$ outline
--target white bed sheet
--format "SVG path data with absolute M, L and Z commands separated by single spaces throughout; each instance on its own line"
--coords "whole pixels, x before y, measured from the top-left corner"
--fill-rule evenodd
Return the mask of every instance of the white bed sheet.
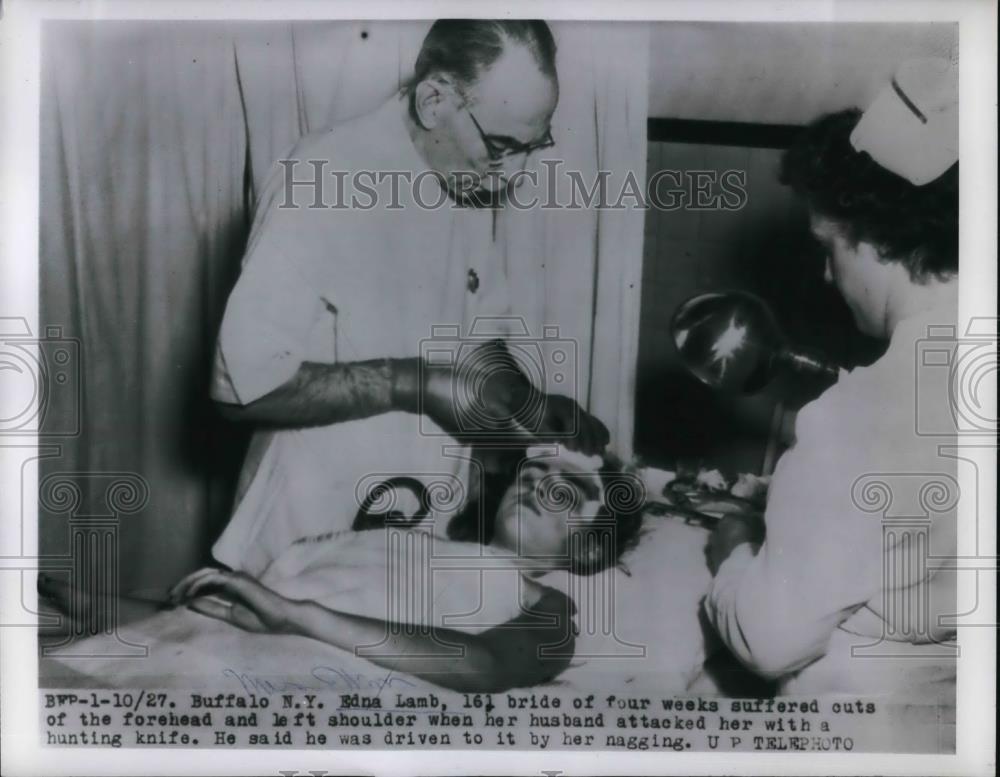
M 218 692 L 273 694 L 303 690 L 371 693 L 380 690 L 449 693 L 424 680 L 388 671 L 348 652 L 305 637 L 252 634 L 181 607 L 120 627 L 116 636 L 101 635 L 72 643 L 41 660 L 41 684 L 51 687 L 200 689 Z M 553 572 L 541 581 L 569 593 L 576 602 L 579 631 L 572 665 L 546 687 L 582 692 L 602 690 L 672 693 L 683 692 L 697 675 L 706 656 L 699 612 L 700 601 L 710 581 L 703 553 L 707 532 L 672 518 L 650 517 L 639 546 L 624 557 L 625 569 L 615 568 L 586 579 Z M 149 648 L 144 658 L 122 658 L 118 638 Z

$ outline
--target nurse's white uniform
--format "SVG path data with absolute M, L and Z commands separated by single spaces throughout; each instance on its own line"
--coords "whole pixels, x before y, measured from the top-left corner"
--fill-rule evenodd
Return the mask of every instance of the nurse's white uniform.
M 492 255 L 492 212 L 454 207 L 413 146 L 404 123 L 405 102 L 394 97 L 373 113 L 301 140 L 290 154 L 295 181 L 310 181 L 320 168 L 322 187 L 288 184 L 284 167 L 277 165 L 260 199 L 241 275 L 229 300 L 218 340 L 213 395 L 217 400 L 249 404 L 289 380 L 304 361 L 339 362 L 418 356 L 434 325 L 470 325 L 475 316 L 509 314 L 507 283 L 501 265 Z M 468 464 L 443 448 L 455 442 L 425 418 L 400 412 L 315 428 L 255 432 L 241 477 L 234 514 L 212 551 L 217 561 L 258 576 L 295 538 L 348 529 L 367 491 L 379 480 L 402 473 L 441 485 L 435 515 L 448 517 L 463 503 Z M 421 182 L 418 202 L 403 179 L 375 176 L 397 170 Z M 473 294 L 468 283 L 470 269 L 480 278 L 480 289 Z
M 955 312 L 945 310 L 926 313 L 898 323 L 885 356 L 869 367 L 842 374 L 838 383 L 801 411 L 796 422 L 796 444 L 779 460 L 770 489 L 766 514 L 767 540 L 755 557 L 746 544 L 737 548 L 721 566 L 704 604 L 709 618 L 730 648 L 748 666 L 770 676 L 784 675 L 782 691 L 789 694 L 851 693 L 954 704 L 955 650 L 952 644 L 930 640 L 949 636 L 936 617 L 956 612 L 954 571 L 937 571 L 933 562 L 956 554 L 956 460 L 938 452 L 948 437 L 918 435 L 918 429 L 947 430 L 954 427 L 941 377 L 948 367 L 927 367 L 920 359 L 920 345 L 934 326 L 955 326 Z

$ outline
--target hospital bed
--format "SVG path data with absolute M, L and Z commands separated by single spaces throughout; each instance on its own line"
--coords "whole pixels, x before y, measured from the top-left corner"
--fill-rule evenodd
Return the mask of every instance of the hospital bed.
M 196 689 L 210 692 L 276 694 L 298 691 L 370 692 L 377 691 L 424 691 L 447 697 L 449 692 L 420 679 L 385 670 L 351 653 L 305 637 L 253 634 L 182 607 L 162 611 L 144 620 L 118 626 L 114 633 L 86 637 L 47 651 L 40 661 L 40 684 L 47 687 Z M 623 558 L 621 565 L 587 578 L 572 578 L 564 571 L 551 572 L 540 582 L 569 592 L 576 604 L 579 633 L 570 667 L 545 687 L 572 692 L 685 692 L 699 676 L 707 653 L 699 612 L 701 599 L 711 579 L 703 556 L 708 529 L 676 516 L 649 515 L 640 543 Z

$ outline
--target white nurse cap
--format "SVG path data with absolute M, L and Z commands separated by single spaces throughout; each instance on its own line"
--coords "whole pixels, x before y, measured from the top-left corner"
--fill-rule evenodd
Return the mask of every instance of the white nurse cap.
M 902 64 L 891 81 L 864 113 L 849 138 L 854 148 L 868 153 L 879 165 L 919 186 L 938 178 L 958 160 L 958 78 L 957 61 L 941 58 L 911 59 Z

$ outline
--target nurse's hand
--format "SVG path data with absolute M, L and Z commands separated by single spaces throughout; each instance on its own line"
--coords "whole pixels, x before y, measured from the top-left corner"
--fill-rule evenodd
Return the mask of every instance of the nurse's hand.
M 737 546 L 748 542 L 755 555 L 765 538 L 765 525 L 761 516 L 754 514 L 730 514 L 721 518 L 709 538 L 705 553 L 711 574 L 716 575 L 719 568 Z

